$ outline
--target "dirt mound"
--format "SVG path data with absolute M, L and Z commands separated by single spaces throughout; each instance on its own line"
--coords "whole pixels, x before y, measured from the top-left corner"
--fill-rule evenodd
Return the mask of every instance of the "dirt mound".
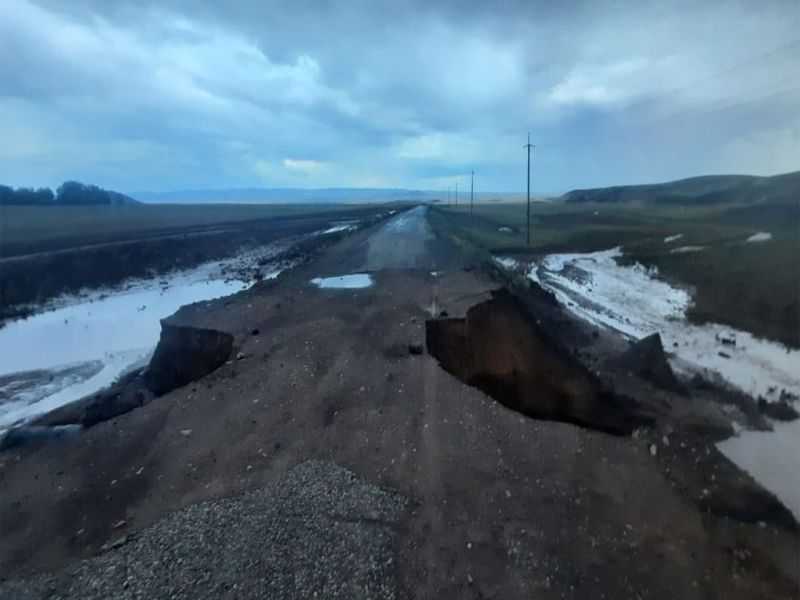
M 434 319 L 426 321 L 426 338 L 428 351 L 438 359 L 443 368 L 463 381 L 480 389 L 507 407 L 535 418 L 564 421 L 618 435 L 628 434 L 638 426 L 652 424 L 653 420 L 635 400 L 618 396 L 603 388 L 599 380 L 568 353 L 549 338 L 528 314 L 523 304 L 508 291 L 503 289 L 492 293 L 492 299 L 470 308 L 465 318 Z
M 659 333 L 655 333 L 634 343 L 624 352 L 613 361 L 616 366 L 645 380 L 658 388 L 678 392 L 686 392 L 676 377 L 667 359 Z

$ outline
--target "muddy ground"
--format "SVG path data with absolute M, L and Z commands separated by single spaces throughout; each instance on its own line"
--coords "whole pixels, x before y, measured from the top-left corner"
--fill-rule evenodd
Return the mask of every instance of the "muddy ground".
M 179 269 L 188 269 L 203 263 L 234 256 L 243 251 L 288 238 L 302 236 L 327 228 L 330 224 L 350 220 L 366 222 L 389 213 L 386 207 L 359 206 L 352 209 L 319 214 L 276 217 L 214 226 L 188 227 L 158 231 L 146 236 L 141 235 L 71 248 L 50 250 L 44 244 L 3 248 L 4 255 L 0 260 L 0 322 L 31 313 L 35 308 L 62 294 L 72 294 L 84 289 L 112 287 L 132 278 L 151 278 Z
M 487 598 L 569 597 L 646 598 L 794 598 L 798 595 L 798 527 L 787 510 L 715 450 L 714 442 L 730 428 L 731 415 L 746 416 L 716 389 L 663 390 L 614 366 L 609 358 L 628 349 L 624 341 L 575 322 L 541 289 L 511 289 L 513 312 L 477 312 L 487 336 L 494 335 L 492 369 L 462 369 L 453 363 L 487 361 L 466 342 L 445 367 L 424 348 L 428 332 L 451 319 L 471 319 L 470 309 L 490 302 L 506 283 L 494 270 L 472 262 L 432 235 L 417 211 L 403 227 L 395 221 L 359 232 L 325 250 L 318 258 L 233 297 L 186 307 L 166 321 L 167 329 L 211 329 L 233 336 L 229 358 L 221 367 L 126 414 L 38 447 L 21 447 L 0 454 L 0 569 L 8 597 L 44 597 L 53 590 L 80 596 L 99 588 L 119 597 L 134 597 L 132 590 L 146 589 L 150 595 L 249 597 L 305 597 L 314 590 L 330 597 Z M 269 497 L 296 492 L 297 470 L 308 460 L 321 461 L 333 481 L 351 481 L 335 469 L 345 469 L 365 485 L 364 498 L 395 497 L 391 519 L 369 511 L 367 499 L 348 512 L 304 499 L 299 522 L 280 508 L 270 530 L 259 538 L 263 525 L 239 510 L 241 494 L 261 489 Z M 516 378 L 523 365 L 503 353 L 527 342 L 509 338 L 528 334 L 536 335 L 530 358 L 556 367 L 558 377 Z M 370 271 L 375 285 L 362 289 L 320 289 L 308 283 L 313 277 Z M 616 412 L 632 398 L 641 421 L 621 427 L 593 426 L 597 409 L 610 400 Z M 493 399 L 491 386 L 464 383 L 478 371 L 484 381 L 506 382 L 533 407 L 522 412 L 506 398 Z M 333 558 L 355 540 L 379 540 L 380 565 L 355 551 L 346 564 Z M 215 587 L 215 569 L 228 578 L 230 560 L 249 567 L 237 570 L 242 588 Z M 243 517 L 223 520 L 227 533 L 251 543 L 217 546 L 218 512 Z M 324 494 L 343 498 L 348 486 L 337 482 Z M 321 521 L 310 533 L 297 523 Z M 495 319 L 512 324 L 494 331 Z M 281 582 L 281 589 L 255 581 Z

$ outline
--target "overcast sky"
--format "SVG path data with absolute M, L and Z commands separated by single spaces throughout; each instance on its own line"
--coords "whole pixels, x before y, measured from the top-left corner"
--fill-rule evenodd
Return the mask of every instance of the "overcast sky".
M 0 0 L 0 183 L 55 186 L 65 179 L 77 179 L 124 191 L 240 187 L 402 187 L 442 189 L 458 180 L 463 187 L 474 168 L 477 190 L 525 191 L 525 132 L 533 137 L 533 191 L 551 193 L 578 187 L 658 181 L 709 173 L 775 174 L 800 168 L 800 1 L 779 2 L 603 2 L 507 1 L 503 2 L 357 1 L 181 0 L 156 2 L 99 0 Z

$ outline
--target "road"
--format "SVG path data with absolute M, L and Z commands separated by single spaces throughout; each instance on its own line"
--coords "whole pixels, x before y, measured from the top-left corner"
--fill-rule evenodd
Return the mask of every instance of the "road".
M 797 557 L 795 535 L 702 514 L 670 474 L 664 447 L 654 458 L 644 440 L 615 436 L 565 423 L 527 418 L 445 372 L 432 355 L 409 353 L 409 344 L 425 342 L 425 321 L 442 310 L 459 317 L 498 286 L 491 275 L 432 235 L 421 207 L 337 242 L 314 260 L 236 296 L 183 308 L 166 322 L 179 330 L 214 329 L 234 336 L 234 357 L 211 374 L 126 414 L 34 451 L 0 456 L 0 572 L 0 597 L 41 598 L 56 590 L 68 597 L 383 598 L 792 597 L 797 585 L 786 573 Z M 310 283 L 314 278 L 367 271 L 375 283 L 363 289 L 321 289 Z M 736 544 L 749 544 L 755 558 L 732 579 Z
M 426 206 L 419 206 L 409 211 L 399 214 L 383 227 L 369 237 L 365 269 L 371 271 L 394 268 L 435 268 L 433 253 L 429 251 L 428 245 L 435 239 L 426 218 Z

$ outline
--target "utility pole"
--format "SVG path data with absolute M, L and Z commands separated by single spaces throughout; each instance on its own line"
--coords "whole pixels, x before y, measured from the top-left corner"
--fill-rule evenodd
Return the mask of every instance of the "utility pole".
M 457 209 L 458 205 L 458 184 L 456 181 L 455 186 L 455 206 Z
M 473 212 L 473 200 L 474 178 L 474 170 L 472 170 L 471 172 L 471 176 L 470 197 L 470 213 L 472 216 Z
M 530 132 L 528 132 L 528 143 L 523 147 L 527 148 L 527 207 L 526 230 L 526 237 L 527 245 L 530 245 L 530 154 L 531 148 L 536 146 L 531 145 L 530 140 Z

